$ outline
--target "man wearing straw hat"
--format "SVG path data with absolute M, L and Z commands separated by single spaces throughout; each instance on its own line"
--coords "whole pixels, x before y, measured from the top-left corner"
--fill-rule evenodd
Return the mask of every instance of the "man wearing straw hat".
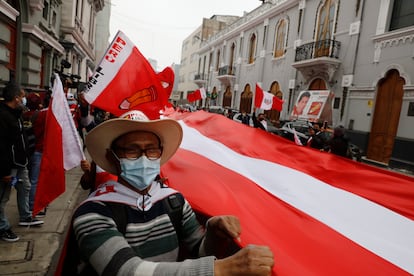
M 98 187 L 96 191 L 78 207 L 74 214 L 73 227 L 79 246 L 80 254 L 85 262 L 99 275 L 270 275 L 274 264 L 273 255 L 269 248 L 265 246 L 252 245 L 241 249 L 234 254 L 220 260 L 214 256 L 226 241 L 238 239 L 241 231 L 239 220 L 233 216 L 220 216 L 209 218 L 205 228 L 200 225 L 189 203 L 176 191 L 157 182 L 160 166 L 169 160 L 179 147 L 183 134 L 181 126 L 177 121 L 169 119 L 149 121 L 143 113 L 138 111 L 130 111 L 119 118 L 108 120 L 93 129 L 86 137 L 86 146 L 93 160 L 104 170 L 118 176 L 118 181 L 110 181 Z M 173 196 L 181 197 L 183 201 L 178 227 L 168 213 L 164 199 Z M 193 258 L 178 262 L 179 250 L 182 244 Z M 110 206 L 115 203 L 123 206 L 121 215 Z

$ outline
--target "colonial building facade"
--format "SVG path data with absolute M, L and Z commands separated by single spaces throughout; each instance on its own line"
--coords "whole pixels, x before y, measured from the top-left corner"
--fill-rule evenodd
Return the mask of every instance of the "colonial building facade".
M 109 15 L 110 1 L 98 0 L 91 1 L 83 0 L 31 0 L 27 1 L 19 0 L 0 0 L 0 86 L 2 87 L 9 81 L 13 79 L 28 91 L 46 92 L 50 84 L 51 77 L 54 71 L 59 71 L 73 78 L 75 82 L 87 82 L 88 72 L 92 71 L 98 62 L 97 55 L 102 55 L 104 50 L 95 47 L 97 41 L 101 45 L 104 40 L 105 50 L 108 43 L 109 29 Z M 101 17 L 97 23 L 97 14 L 105 9 L 106 17 Z M 98 24 L 100 33 L 95 32 Z
M 217 104 L 249 112 L 253 111 L 253 102 L 256 84 L 285 101 L 282 112 L 272 111 L 267 114 L 274 120 L 287 120 L 299 93 L 304 90 L 331 90 L 330 104 L 332 108 L 330 126 L 345 125 L 352 140 L 365 151 L 366 159 L 386 165 L 394 165 L 414 167 L 414 8 L 411 0 L 267 0 L 254 10 L 246 14 L 223 30 L 205 38 L 202 42 L 198 51 L 198 74 L 204 78 L 193 80 L 199 87 L 204 86 L 209 93 L 217 92 Z

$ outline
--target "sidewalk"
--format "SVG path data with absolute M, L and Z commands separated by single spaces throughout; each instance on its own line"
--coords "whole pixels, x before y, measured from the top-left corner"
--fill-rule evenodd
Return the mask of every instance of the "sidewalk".
M 68 225 L 73 211 L 80 201 L 87 197 L 88 191 L 84 191 L 78 183 L 82 173 L 81 169 L 78 167 L 66 172 L 66 192 L 53 201 L 48 207 L 46 217 L 42 218 L 44 225 L 37 227 L 24 227 L 18 226 L 18 215 L 16 195 L 16 190 L 13 189 L 6 207 L 6 214 L 9 220 L 13 230 L 20 238 L 18 242 L 6 242 L 0 239 L 0 275 L 45 276 L 43 275 L 53 276 L 56 263 L 59 256 Z

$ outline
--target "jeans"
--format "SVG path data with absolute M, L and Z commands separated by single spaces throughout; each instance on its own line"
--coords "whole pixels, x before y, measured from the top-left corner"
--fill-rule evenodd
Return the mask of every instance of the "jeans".
M 31 211 L 33 210 L 35 197 L 38 181 L 39 174 L 40 170 L 40 165 L 42 156 L 42 152 L 35 151 L 31 157 L 31 161 L 30 178 L 31 186 L 29 198 L 29 207 Z
M 21 221 L 32 217 L 32 213 L 29 208 L 29 197 L 31 186 L 31 184 L 29 178 L 28 170 L 25 166 L 24 168 L 19 168 L 18 167 L 16 176 L 20 180 L 16 183 L 15 187 L 17 191 L 17 203 L 18 207 L 19 215 Z
M 9 200 L 10 195 L 11 191 L 11 187 L 9 183 L 7 183 L 0 181 L 0 232 L 10 229 L 10 225 L 8 220 L 5 215 L 5 208 L 6 204 Z

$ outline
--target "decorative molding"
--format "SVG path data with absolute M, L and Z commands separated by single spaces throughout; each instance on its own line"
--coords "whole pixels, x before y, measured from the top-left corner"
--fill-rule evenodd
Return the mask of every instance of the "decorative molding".
M 64 54 L 65 51 L 62 45 L 55 39 L 48 34 L 42 31 L 38 26 L 25 23 L 22 23 L 22 33 L 27 33 L 32 35 L 38 38 L 43 43 L 45 43 L 49 45 L 56 50 L 62 54 Z
M 44 7 L 44 1 L 42 0 L 29 0 L 29 6 L 32 12 L 35 11 L 42 11 Z
M 0 13 L 4 14 L 6 16 L 13 21 L 16 22 L 17 17 L 20 15 L 19 11 L 16 10 L 6 2 L 4 1 L 0 1 Z
M 361 21 L 356 21 L 358 22 L 354 22 L 350 24 L 349 35 L 354 35 L 359 34 L 360 30 L 360 27 Z
M 375 44 L 375 48 L 379 47 L 382 48 L 389 47 L 398 46 L 399 44 L 412 43 L 414 42 L 414 27 L 410 27 L 412 28 L 407 28 L 400 30 L 395 31 L 384 34 L 378 35 L 373 37 L 373 40 Z

